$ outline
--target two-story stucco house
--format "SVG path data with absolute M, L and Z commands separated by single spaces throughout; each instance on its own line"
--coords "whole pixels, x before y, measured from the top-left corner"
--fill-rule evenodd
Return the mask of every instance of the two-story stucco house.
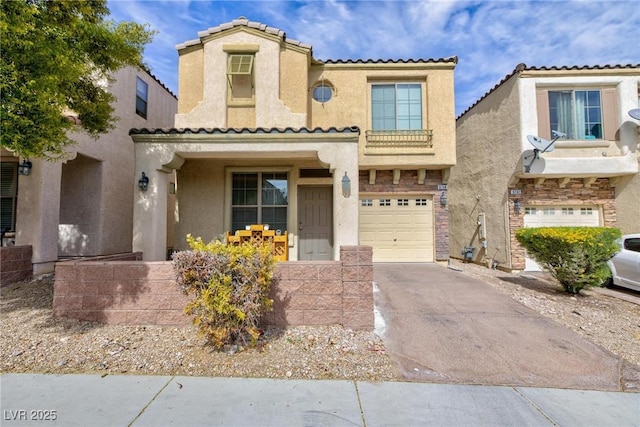
M 284 31 L 242 18 L 200 32 L 197 39 L 179 44 L 179 102 L 174 128 L 160 129 L 141 128 L 130 131 L 136 150 L 136 176 L 149 178 L 148 190 L 137 192 L 134 211 L 134 250 L 143 252 L 146 260 L 164 260 L 170 244 L 165 231 L 167 224 L 174 224 L 176 249 L 185 249 L 184 237 L 189 233 L 209 241 L 260 223 L 287 236 L 288 260 L 338 260 L 341 245 L 365 245 L 373 247 L 373 260 L 397 262 L 446 260 L 449 256 L 446 187 L 451 167 L 455 165 L 454 69 L 458 58 L 405 60 L 316 60 L 310 45 L 287 38 Z M 176 174 L 175 190 L 176 206 L 167 218 L 168 194 L 166 174 Z
M 62 162 L 30 158 L 31 168 L 28 175 L 18 174 L 18 166 L 27 159 L 19 159 L 6 150 L 2 150 L 2 228 L 7 231 L 4 243 L 32 247 L 33 275 L 53 272 L 55 262 L 62 258 L 86 257 L 130 253 L 132 248 L 133 194 L 138 185 L 134 174 L 134 147 L 128 134 L 129 128 L 148 126 L 171 126 L 177 109 L 177 98 L 150 73 L 133 67 L 126 67 L 113 74 L 113 83 L 103 82 L 115 97 L 114 114 L 118 119 L 114 130 L 95 139 L 82 132 L 74 132 L 71 138 L 77 142 Z M 78 120 L 70 112 L 69 120 Z
M 515 270 L 538 270 L 539 266 L 526 255 L 515 239 L 515 230 L 524 227 L 573 225 L 620 227 L 624 233 L 640 232 L 640 192 L 638 120 L 633 119 L 628 112 L 639 107 L 640 65 L 621 65 L 537 68 L 521 64 L 457 119 L 457 165 L 452 171 L 449 185 L 451 222 L 451 256 L 462 257 L 466 249 L 473 261 L 490 263 L 495 259 L 501 266 Z

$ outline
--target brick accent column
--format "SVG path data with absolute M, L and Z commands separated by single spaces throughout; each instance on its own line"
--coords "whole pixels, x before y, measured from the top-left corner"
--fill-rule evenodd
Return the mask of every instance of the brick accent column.
M 374 326 L 373 277 L 372 247 L 368 246 L 342 246 L 340 252 L 340 258 L 342 262 L 342 279 L 344 292 L 343 299 L 343 319 L 342 323 L 345 328 L 372 330 Z
M 0 286 L 6 286 L 29 278 L 33 275 L 32 258 L 32 246 L 28 245 L 22 246 L 14 246 L 0 247 Z

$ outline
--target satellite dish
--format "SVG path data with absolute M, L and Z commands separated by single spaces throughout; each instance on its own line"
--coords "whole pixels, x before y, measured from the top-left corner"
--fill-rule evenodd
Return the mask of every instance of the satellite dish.
M 530 172 L 530 169 L 535 160 L 539 158 L 539 153 L 550 152 L 554 150 L 554 144 L 558 138 L 562 138 L 566 136 L 566 134 L 558 131 L 552 130 L 553 138 L 551 141 L 549 141 L 543 138 L 531 135 L 527 135 L 527 139 L 534 148 L 533 155 L 529 156 L 525 156 L 525 158 L 533 157 L 530 163 L 524 167 L 526 173 Z
M 527 138 L 530 144 L 539 152 L 550 152 L 554 150 L 553 143 L 556 141 L 549 141 L 543 138 L 531 135 L 528 135 Z
M 633 109 L 628 112 L 629 115 L 633 118 L 637 120 L 640 120 L 640 108 L 636 109 Z

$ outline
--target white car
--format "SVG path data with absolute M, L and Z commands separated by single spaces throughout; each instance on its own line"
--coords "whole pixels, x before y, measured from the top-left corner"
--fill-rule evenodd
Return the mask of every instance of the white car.
M 619 240 L 620 248 L 619 252 L 607 262 L 613 276 L 607 280 L 607 286 L 611 285 L 615 285 L 638 291 L 640 291 L 640 234 L 623 235 Z

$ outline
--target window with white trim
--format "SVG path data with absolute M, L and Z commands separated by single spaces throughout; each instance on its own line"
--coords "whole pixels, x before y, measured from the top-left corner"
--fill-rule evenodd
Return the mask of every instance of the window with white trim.
M 409 200 L 407 199 L 398 199 L 397 201 L 397 205 L 400 206 L 409 206 Z
M 416 199 L 416 206 L 427 206 L 428 204 L 427 199 Z
M 593 215 L 593 208 L 581 208 L 580 211 L 581 215 Z
M 144 81 L 141 78 L 137 77 L 136 84 L 136 114 L 146 119 L 147 117 L 148 95 L 148 84 Z
M 372 118 L 372 130 L 420 130 L 423 128 L 422 121 L 422 91 L 421 84 L 411 83 L 406 83 L 402 84 L 375 84 L 371 86 Z
M 525 214 L 528 215 L 536 215 L 537 213 L 537 208 L 533 207 L 525 207 Z
M 603 120 L 601 94 L 600 90 L 561 90 L 561 91 L 548 91 L 549 102 L 550 130 L 565 133 L 567 139 L 581 140 L 594 139 L 603 139 Z
M 361 202 L 361 206 L 373 206 L 373 200 L 371 199 L 362 199 Z
M 543 215 L 555 215 L 555 208 L 543 208 Z
M 391 206 L 391 200 L 389 199 L 380 199 L 379 202 L 379 206 Z
M 287 230 L 288 202 L 288 178 L 286 172 L 255 172 L 251 173 L 232 173 L 232 232 L 243 229 L 248 225 L 257 224 L 267 224 L 273 229 Z
M 573 215 L 574 213 L 574 209 L 572 208 L 562 208 L 562 215 Z

